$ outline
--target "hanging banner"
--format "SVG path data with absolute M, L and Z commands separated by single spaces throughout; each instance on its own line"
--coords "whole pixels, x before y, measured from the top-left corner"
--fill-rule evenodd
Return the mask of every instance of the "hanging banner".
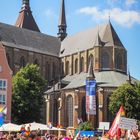
M 86 113 L 92 115 L 96 115 L 96 81 L 94 80 L 86 80 Z

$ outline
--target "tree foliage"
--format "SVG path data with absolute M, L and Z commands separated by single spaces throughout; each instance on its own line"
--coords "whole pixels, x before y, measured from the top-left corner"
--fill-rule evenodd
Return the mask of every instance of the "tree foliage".
M 86 131 L 90 130 L 93 130 L 93 127 L 91 122 L 87 121 L 88 122 L 84 122 L 79 125 L 79 129 L 82 130 L 88 130 Z
M 20 70 L 13 78 L 13 87 L 12 106 L 12 121 L 19 124 L 24 123 L 32 122 L 34 121 L 38 122 L 40 121 L 41 115 L 40 110 L 43 104 L 43 92 L 46 81 L 41 77 L 40 71 L 38 66 L 36 65 L 31 64 L 30 66 L 29 64 L 25 67 L 20 69 Z
M 140 120 L 140 111 L 139 113 L 140 107 L 140 83 L 136 83 L 133 85 L 132 85 L 128 83 L 127 84 L 123 84 L 123 85 L 116 89 L 110 97 L 109 110 L 114 114 L 118 111 L 121 105 L 123 105 L 126 113 L 126 117 L 130 118 L 134 118 L 135 119 Z

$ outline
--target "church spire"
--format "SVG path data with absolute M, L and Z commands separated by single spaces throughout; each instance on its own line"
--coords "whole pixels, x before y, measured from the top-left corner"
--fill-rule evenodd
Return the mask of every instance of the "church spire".
M 93 69 L 93 62 L 91 58 L 90 61 L 88 69 L 88 73 L 86 79 L 91 79 L 89 80 L 94 79 L 95 79 L 95 77 Z
M 94 46 L 97 46 L 98 47 L 102 46 L 103 43 L 102 42 L 99 34 L 99 30 L 98 28 L 97 35 Z
M 66 22 L 65 9 L 65 4 L 64 0 L 62 0 L 61 8 L 59 21 L 58 26 L 58 34 L 57 32 L 58 37 L 62 42 L 63 40 L 67 35 L 66 30 L 67 27 Z
M 20 28 L 24 28 L 35 31 L 40 32 L 40 31 L 36 23 L 32 14 L 32 12 L 30 8 L 30 5 L 29 0 L 22 0 L 22 4 L 21 11 L 20 10 L 19 15 L 15 24 L 15 26 Z

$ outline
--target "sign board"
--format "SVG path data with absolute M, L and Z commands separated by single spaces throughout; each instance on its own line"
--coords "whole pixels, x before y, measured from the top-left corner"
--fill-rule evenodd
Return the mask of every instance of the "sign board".
M 118 124 L 119 128 L 122 128 L 127 130 L 138 129 L 137 122 L 137 120 L 124 117 L 120 117 L 119 126 Z
M 109 130 L 110 122 L 99 122 L 99 128 L 97 129 L 104 130 Z

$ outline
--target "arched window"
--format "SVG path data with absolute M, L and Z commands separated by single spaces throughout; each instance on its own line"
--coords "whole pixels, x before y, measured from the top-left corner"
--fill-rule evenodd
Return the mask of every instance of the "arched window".
M 39 60 L 35 59 L 34 64 L 39 65 L 38 61 Z
M 92 54 L 91 53 L 88 59 L 88 67 L 90 63 L 90 61 L 92 61 L 93 65 L 93 69 L 94 67 L 94 58 Z
M 62 61 L 61 66 L 61 76 L 65 75 L 64 74 L 64 63 Z
M 50 63 L 46 62 L 45 69 L 45 79 L 49 80 L 49 64 Z
M 122 69 L 123 59 L 121 54 L 119 54 L 121 53 L 117 54 L 116 59 L 116 69 L 117 69 L 121 70 Z
M 56 126 L 58 125 L 58 103 L 57 99 L 54 99 L 53 106 L 53 125 Z
M 26 63 L 25 62 L 24 56 L 23 55 L 20 59 L 20 67 L 25 67 Z
M 78 59 L 75 59 L 75 73 L 79 72 L 78 71 Z
M 105 69 L 109 69 L 109 54 L 106 52 L 104 52 L 101 58 L 101 63 L 102 69 L 107 70 Z
M 7 61 L 9 65 L 10 66 L 11 66 L 10 59 L 10 57 L 8 53 L 6 53 Z
M 56 71 L 55 63 L 53 63 L 52 70 L 52 78 L 55 79 L 55 74 L 56 76 L 55 69 Z
M 83 122 L 87 121 L 86 108 L 86 100 L 85 95 L 82 99 L 81 106 L 81 117 L 83 121 Z
M 83 72 L 84 70 L 84 59 L 85 58 L 81 57 L 80 62 L 80 72 Z
M 66 64 L 66 75 L 70 74 L 69 73 L 69 61 L 67 61 Z
M 73 126 L 73 97 L 70 95 L 69 95 L 66 100 L 66 104 L 67 116 L 67 126 L 70 127 L 68 126 Z

